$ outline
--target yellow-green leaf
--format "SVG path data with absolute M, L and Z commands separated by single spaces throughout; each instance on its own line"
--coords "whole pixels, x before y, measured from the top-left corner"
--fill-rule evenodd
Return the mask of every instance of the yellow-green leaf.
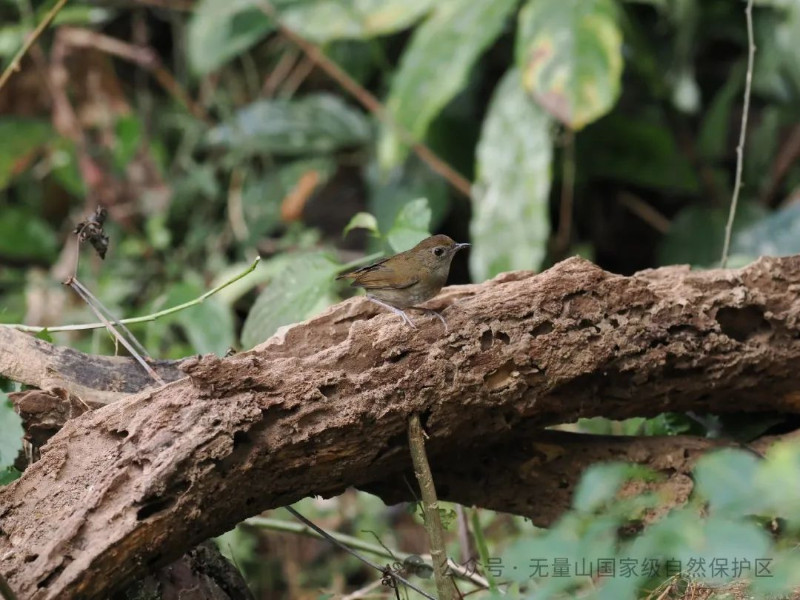
M 417 28 L 408 47 L 403 54 L 398 71 L 392 83 L 387 108 L 395 121 L 419 140 L 424 137 L 430 123 L 444 107 L 465 85 L 471 68 L 482 52 L 500 33 L 507 17 L 516 5 L 516 0 L 477 1 L 473 0 L 440 0 L 431 16 Z M 386 127 L 378 148 L 380 164 L 387 169 L 397 166 L 404 160 L 408 150 L 391 128 Z
M 473 193 L 473 215 L 471 225 L 470 269 L 474 281 L 482 281 L 504 271 L 539 268 L 544 258 L 550 229 L 549 207 L 548 201 L 551 183 L 552 142 L 550 133 L 551 119 L 523 90 L 519 70 L 513 68 L 504 77 L 496 90 L 484 122 L 477 150 L 477 181 Z
M 620 82 L 623 66 L 621 51 L 622 36 L 617 24 L 616 4 L 612 0 L 529 0 L 520 12 L 517 45 L 517 63 L 522 71 L 525 88 L 548 112 L 573 130 L 577 130 L 607 113 L 614 106 L 620 91 Z
M 338 0 L 318 0 L 308 3 L 291 3 L 281 14 L 282 23 L 301 35 L 318 43 L 322 43 L 338 39 L 361 39 L 394 32 L 410 26 L 432 8 L 437 0 L 352 0 L 345 2 Z

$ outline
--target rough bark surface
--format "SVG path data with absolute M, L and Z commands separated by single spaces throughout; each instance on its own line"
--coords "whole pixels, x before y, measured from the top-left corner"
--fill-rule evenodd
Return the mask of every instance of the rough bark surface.
M 428 452 L 435 471 L 446 472 L 447 461 L 461 466 L 462 480 L 444 482 L 443 499 L 466 500 L 482 475 L 493 486 L 484 464 L 466 464 L 464 449 L 502 449 L 502 444 L 533 428 L 595 415 L 617 418 L 652 415 L 666 411 L 797 411 L 800 406 L 800 303 L 800 258 L 763 259 L 742 270 L 695 272 L 672 267 L 625 277 L 609 274 L 585 261 L 572 258 L 541 274 L 513 273 L 479 285 L 451 288 L 430 305 L 445 308 L 450 334 L 432 317 L 417 318 L 418 329 L 413 331 L 361 299 L 341 303 L 314 320 L 286 329 L 256 349 L 223 360 L 213 357 L 185 361 L 182 367 L 190 377 L 121 400 L 72 420 L 43 447 L 42 458 L 18 481 L 0 491 L 0 571 L 23 598 L 104 598 L 111 587 L 179 556 L 185 549 L 251 515 L 313 494 L 332 495 L 351 485 L 389 488 L 407 466 L 406 423 L 410 413 L 419 412 L 429 436 Z M 538 523 L 544 502 L 535 479 L 555 459 L 540 442 L 519 468 L 528 472 L 522 486 L 531 485 L 524 502 L 498 500 L 494 507 L 528 514 Z M 505 493 L 498 478 L 498 489 L 484 490 L 501 500 Z

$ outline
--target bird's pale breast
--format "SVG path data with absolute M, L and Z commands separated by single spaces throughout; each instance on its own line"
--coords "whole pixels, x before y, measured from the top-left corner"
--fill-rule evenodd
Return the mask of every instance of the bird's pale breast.
M 378 289 L 368 289 L 368 295 L 400 309 L 406 308 L 420 304 L 432 298 L 439 293 L 443 285 L 423 285 L 420 281 L 407 288 L 401 289 L 392 289 L 388 288 Z

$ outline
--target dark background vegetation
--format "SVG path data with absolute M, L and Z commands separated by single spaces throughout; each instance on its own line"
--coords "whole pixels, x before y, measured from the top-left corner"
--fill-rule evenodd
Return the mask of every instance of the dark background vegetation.
M 0 322 L 52 327 L 97 320 L 63 282 L 76 268 L 71 232 L 99 203 L 108 209 L 111 245 L 105 262 L 85 249 L 77 275 L 120 318 L 141 315 L 186 302 L 242 271 L 258 254 L 264 259 L 255 272 L 198 306 L 133 329 L 153 357 L 169 358 L 252 347 L 285 325 L 307 318 L 351 293 L 332 280 L 338 270 L 370 253 L 403 250 L 431 231 L 474 245 L 454 262 L 450 283 L 479 282 L 507 269 L 543 269 L 577 253 L 616 273 L 629 274 L 648 267 L 684 262 L 702 269 L 718 265 L 733 187 L 748 51 L 743 2 L 735 0 L 542 0 L 479 2 L 472 0 L 274 0 L 274 5 L 255 1 L 131 0 L 84 2 L 69 1 L 0 92 Z M 754 7 L 756 52 L 741 196 L 729 265 L 743 265 L 759 256 L 800 253 L 800 0 L 760 0 Z M 221 537 L 221 549 L 234 557 L 258 597 L 314 597 L 357 589 L 376 576 L 320 542 L 245 526 Z M 389 546 L 418 554 L 427 550 L 414 508 L 386 508 L 374 497 L 349 491 L 338 499 L 300 505 L 329 529 L 358 534 L 372 530 Z M 494 557 L 516 548 L 517 558 L 531 554 L 532 527 L 517 517 L 473 510 L 471 526 L 448 518 L 454 557 L 470 558 L 462 535 L 470 528 Z M 53 4 L 28 0 L 0 0 L 0 60 L 5 65 Z M 617 424 L 597 418 L 570 427 L 601 433 L 719 433 L 718 421 L 667 415 Z M 0 407 L 0 464 L 12 480 L 22 431 L 7 402 Z M 95 353 L 114 352 L 113 339 L 101 329 L 80 333 L 45 333 L 57 342 Z M 277 24 L 275 15 L 286 28 L 305 39 L 352 77 L 358 87 L 348 92 Z M 413 138 L 474 185 L 470 198 L 407 146 Z M 770 541 L 737 520 L 713 534 L 745 546 Z M 586 527 L 568 523 L 546 535 L 590 543 Z M 796 478 L 797 454 L 788 452 L 771 476 Z M 715 473 L 735 473 L 751 463 L 738 454 Z M 361 102 L 373 94 L 391 117 L 383 120 Z M 582 507 L 592 512 L 608 498 L 601 495 Z M 356 214 L 362 227 L 342 233 Z M 660 588 L 658 579 L 642 586 L 638 593 Z M 673 526 L 690 528 L 689 518 L 677 517 Z

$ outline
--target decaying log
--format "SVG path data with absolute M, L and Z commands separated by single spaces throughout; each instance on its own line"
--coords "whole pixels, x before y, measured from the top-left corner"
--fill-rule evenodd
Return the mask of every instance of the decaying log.
M 227 529 L 246 517 L 309 495 L 335 495 L 349 485 L 389 490 L 408 464 L 405 427 L 409 413 L 419 412 L 429 436 L 428 450 L 444 499 L 467 499 L 487 465 L 465 461 L 469 448 L 503 450 L 503 444 L 539 427 L 595 415 L 617 418 L 690 410 L 698 412 L 797 411 L 800 406 L 800 304 L 800 257 L 761 260 L 742 270 L 694 272 L 668 267 L 621 278 L 580 259 L 570 259 L 539 275 L 512 272 L 480 285 L 451 288 L 430 305 L 445 308 L 450 334 L 434 318 L 417 316 L 415 331 L 359 298 L 341 303 L 319 317 L 287 329 L 251 351 L 225 359 L 206 357 L 183 362 L 188 377 L 129 397 L 71 420 L 43 447 L 42 458 L 18 481 L 0 491 L 0 571 L 23 598 L 104 598 L 115 585 L 180 555 L 189 546 Z M 506 506 L 542 522 L 552 521 L 554 510 L 538 520 L 539 507 L 547 502 L 538 486 L 516 486 L 525 499 Z M 541 437 L 537 455 L 519 466 L 535 474 L 555 458 L 545 450 L 552 438 Z M 502 478 L 484 480 L 497 487 L 496 498 L 503 499 Z M 445 482 L 449 463 L 462 478 Z M 570 447 L 564 439 L 549 446 Z
M 124 357 L 100 356 L 89 355 L 71 348 L 55 346 L 42 340 L 7 327 L 0 326 L 0 374 L 15 381 L 47 390 L 60 389 L 81 399 L 83 403 L 93 407 L 99 407 L 145 389 L 154 389 L 157 385 L 134 360 Z M 151 366 L 167 383 L 185 376 L 179 369 L 180 361 L 151 361 Z

